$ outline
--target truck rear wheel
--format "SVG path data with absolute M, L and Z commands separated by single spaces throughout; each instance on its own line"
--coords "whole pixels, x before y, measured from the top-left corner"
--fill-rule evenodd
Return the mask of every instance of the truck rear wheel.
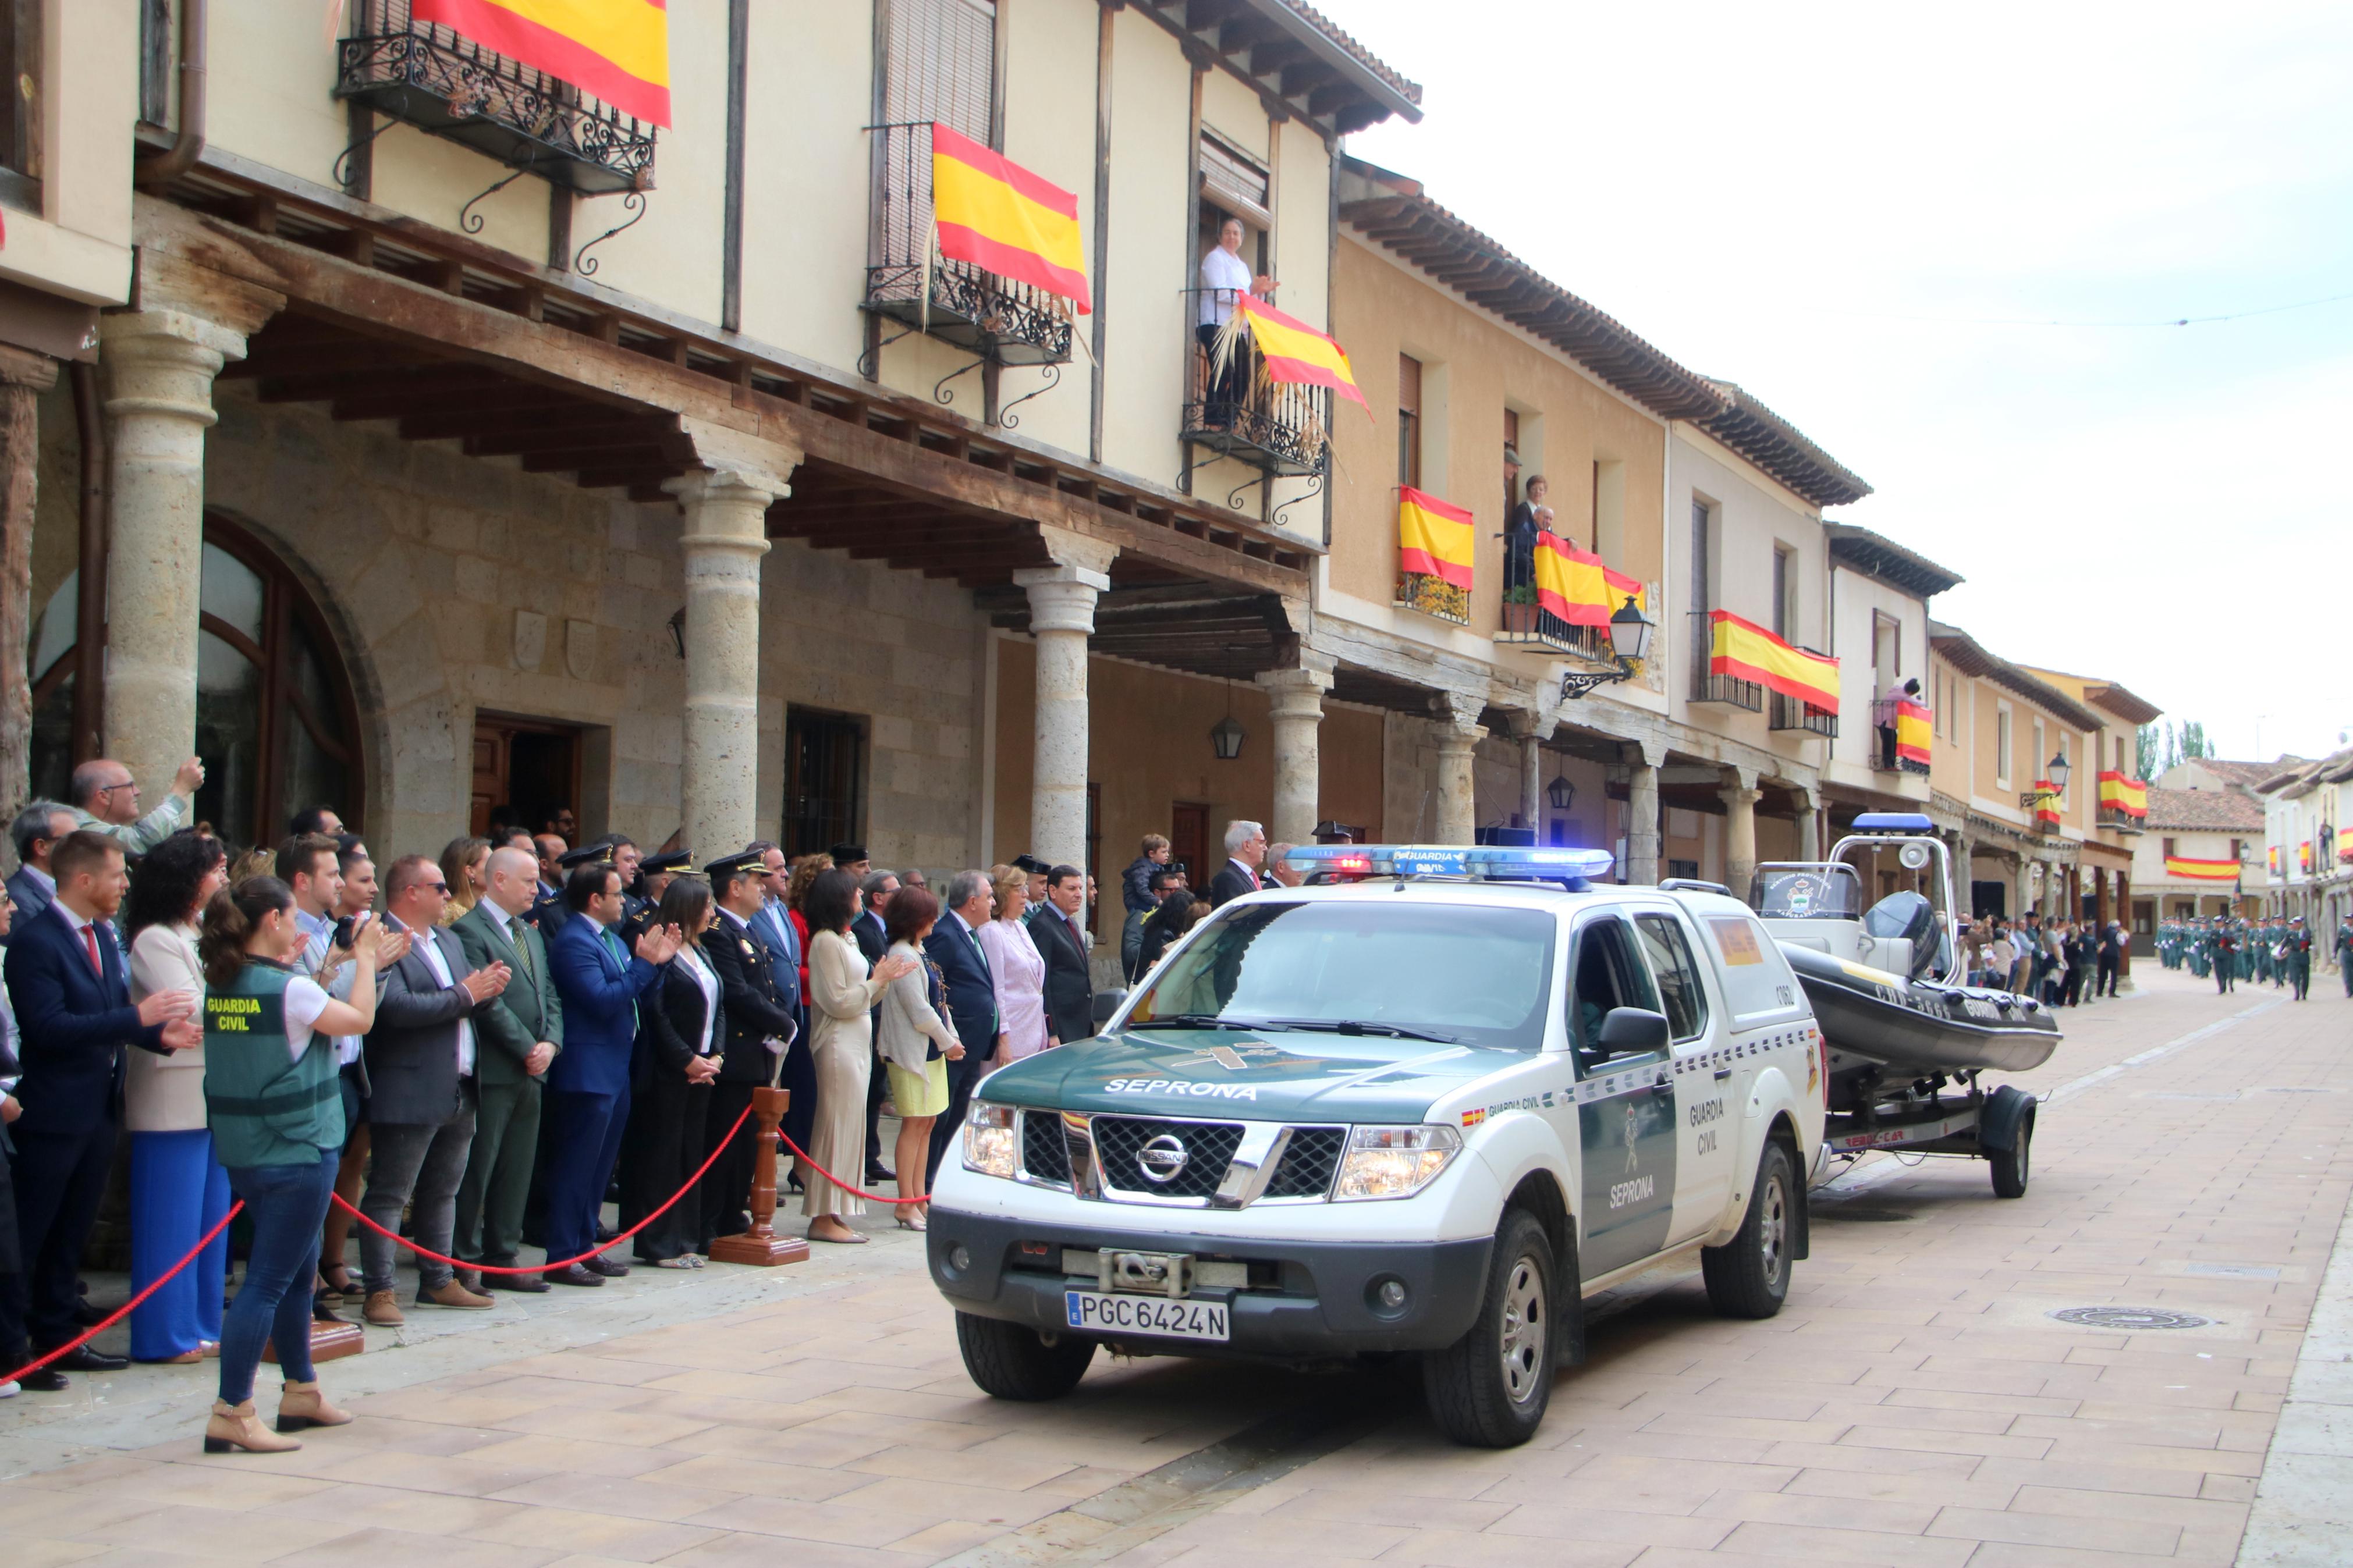
M 1513 1209 L 1506 1214 L 1489 1262 L 1482 1309 L 1472 1327 L 1455 1344 L 1422 1358 L 1424 1394 L 1436 1424 L 1451 1438 L 1465 1445 L 1498 1448 L 1525 1444 L 1540 1426 L 1549 1401 L 1555 1372 L 1554 1294 L 1557 1278 L 1553 1249 L 1543 1226 L 1525 1210 Z
M 986 1393 L 997 1398 L 1026 1403 L 1058 1399 L 1077 1386 L 1093 1356 L 1096 1345 L 1092 1340 L 1059 1334 L 1050 1342 L 1038 1331 L 1023 1325 L 959 1311 L 955 1313 L 958 1344 L 969 1376 Z
M 1711 1305 L 1720 1316 L 1764 1320 L 1778 1313 L 1788 1289 L 1796 1221 L 1794 1166 L 1784 1144 L 1769 1140 L 1760 1162 L 1756 1183 L 1740 1230 L 1723 1247 L 1702 1249 L 1703 1276 Z

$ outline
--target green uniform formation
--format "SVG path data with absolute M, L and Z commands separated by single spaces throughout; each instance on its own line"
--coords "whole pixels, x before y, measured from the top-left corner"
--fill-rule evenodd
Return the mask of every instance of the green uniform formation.
M 2314 958 L 2314 939 L 2302 916 L 2250 921 L 2241 917 L 2218 915 L 2202 919 L 2179 919 L 2161 921 L 2155 943 L 2162 966 L 2215 979 L 2219 992 L 2231 992 L 2239 981 L 2268 982 L 2276 989 L 2292 989 L 2296 1000 L 2307 999 Z M 2340 923 L 2333 950 L 2348 997 L 2353 997 L 2353 917 Z

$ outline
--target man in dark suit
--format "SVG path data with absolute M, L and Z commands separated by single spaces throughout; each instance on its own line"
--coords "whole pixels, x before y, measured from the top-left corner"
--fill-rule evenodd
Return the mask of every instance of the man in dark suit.
M 5 887 L 20 923 L 45 911 L 54 896 L 55 884 L 49 865 L 54 846 L 75 828 L 72 809 L 52 801 L 35 801 L 24 808 L 11 825 L 10 835 L 20 863 L 18 869 L 6 877 Z
M 457 1196 L 471 1149 L 477 1120 L 480 1018 L 491 1010 L 512 974 L 503 963 L 475 969 L 456 936 L 437 924 L 449 897 L 444 876 L 433 859 L 413 854 L 396 860 L 385 875 L 389 929 L 409 932 L 413 946 L 389 971 L 364 1049 L 370 1087 L 371 1163 L 359 1209 L 385 1231 L 398 1233 L 404 1210 L 411 1208 L 417 1243 L 434 1252 L 451 1255 Z M 406 1321 L 394 1291 L 396 1242 L 372 1226 L 359 1237 L 366 1291 L 364 1316 L 374 1326 L 397 1326 Z M 455 1279 L 450 1265 L 420 1256 L 417 1305 L 486 1310 L 492 1300 Z
M 719 983 L 723 1020 L 723 1059 L 709 1112 L 710 1154 L 751 1101 L 753 1089 L 767 1085 L 799 1027 L 789 1001 L 797 988 L 797 974 L 780 985 L 777 956 L 754 933 L 751 923 L 765 901 L 764 855 L 747 850 L 705 865 L 718 914 L 701 940 L 701 950 Z M 757 1128 L 747 1122 L 730 1142 L 707 1178 L 700 1251 L 707 1255 L 712 1239 L 749 1229 L 748 1201 L 757 1146 Z
M 1246 820 L 1230 822 L 1223 837 L 1229 859 L 1213 879 L 1209 887 L 1209 901 L 1214 908 L 1260 889 L 1264 884 L 1259 872 L 1267 853 L 1267 839 L 1261 824 Z
M 596 1247 L 599 1215 L 628 1119 L 631 1067 L 638 1001 L 660 981 L 660 966 L 675 954 L 681 940 L 675 926 L 648 931 L 631 955 L 614 931 L 623 917 L 619 874 L 608 864 L 595 864 L 572 871 L 564 889 L 568 915 L 546 955 L 566 1019 L 565 1048 L 549 1068 L 544 1140 L 549 1145 L 544 1240 L 550 1260 L 572 1259 Z M 600 1256 L 543 1273 L 550 1282 L 594 1287 L 629 1269 Z
M 770 947 L 780 990 L 789 986 L 799 1035 L 787 1049 L 781 1083 L 792 1099 L 781 1130 L 799 1146 L 807 1148 L 812 1134 L 817 1083 L 808 1018 L 801 986 L 802 942 L 785 900 L 791 873 L 781 848 L 770 841 L 754 841 L 744 852 L 760 854 L 761 878 L 765 900 L 760 912 L 749 921 L 755 938 Z M 789 1179 L 793 1189 L 800 1190 L 804 1181 L 797 1169 Z
M 1045 905 L 1029 927 L 1033 942 L 1044 961 L 1043 997 L 1051 1045 L 1068 1044 L 1092 1037 L 1093 987 L 1082 921 L 1087 879 L 1077 868 L 1065 864 L 1053 866 L 1049 873 Z
M 563 894 L 566 872 L 561 862 L 569 852 L 565 840 L 553 834 L 540 834 L 533 841 L 539 869 L 535 900 L 528 917 L 541 931 L 543 937 L 552 942 L 566 914 Z
M 884 918 L 890 902 L 902 884 L 892 871 L 869 869 L 860 879 L 860 911 L 853 921 L 849 932 L 871 968 L 886 955 L 889 945 Z M 894 1173 L 881 1163 L 879 1120 L 881 1105 L 889 1086 L 883 1063 L 878 1054 L 870 1071 L 866 1111 L 865 1177 L 870 1186 L 895 1180 Z M 871 1035 L 880 1041 L 880 1005 L 871 1012 Z
M 128 885 L 121 847 L 103 835 L 75 830 L 58 840 L 49 855 L 57 889 L 49 908 L 15 927 L 5 981 L 20 1031 L 21 1077 L 13 1094 L 24 1110 L 8 1131 L 17 1146 L 13 1173 L 17 1230 L 27 1278 L 26 1331 L 36 1350 L 49 1351 L 77 1336 L 78 1266 L 104 1188 L 121 1123 L 126 1044 L 163 1055 L 201 1044 L 195 994 L 161 992 L 134 1005 L 128 1000 L 126 964 L 111 928 Z M 84 1346 L 52 1365 L 61 1370 L 116 1371 L 128 1363 Z
M 927 1175 L 934 1180 L 945 1152 L 959 1140 L 973 1086 L 986 1072 L 997 1050 L 1001 1025 L 996 1005 L 992 972 L 976 933 L 988 918 L 993 894 L 987 872 L 965 869 L 949 879 L 947 906 L 924 943 L 925 956 L 941 971 L 944 995 L 957 1036 L 965 1047 L 964 1058 L 947 1063 L 950 1103 L 934 1125 Z
M 5 987 L 0 989 L 0 1366 L 18 1367 L 34 1359 L 25 1325 L 26 1291 L 25 1267 L 18 1240 L 15 1194 L 10 1167 L 16 1152 L 7 1129 L 21 1115 L 22 1108 L 13 1095 L 20 1068 L 11 1047 L 16 1035 L 13 1015 L 7 1015 Z M 11 1394 L 19 1387 L 37 1392 L 61 1392 L 70 1381 L 52 1366 L 26 1373 L 15 1385 L 0 1384 Z M 14 920 L 14 909 L 5 893 L 0 893 L 0 942 L 5 942 Z
M 532 855 L 511 847 L 493 849 L 485 865 L 485 897 L 451 927 L 469 963 L 479 971 L 503 964 L 512 976 L 497 1005 L 479 1016 L 478 1107 L 474 1136 L 457 1198 L 454 1255 L 493 1268 L 512 1267 L 516 1262 L 539 1137 L 544 1075 L 563 1046 L 564 1020 L 543 937 L 524 919 L 536 890 L 536 866 Z M 534 1293 L 550 1289 L 538 1274 L 502 1275 L 460 1270 L 459 1278 L 465 1286 Z

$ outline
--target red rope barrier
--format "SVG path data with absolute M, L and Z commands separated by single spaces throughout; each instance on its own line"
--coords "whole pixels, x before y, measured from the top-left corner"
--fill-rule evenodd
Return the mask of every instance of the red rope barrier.
M 780 1127 L 778 1133 L 779 1142 L 812 1170 L 840 1189 L 867 1200 L 890 1205 L 907 1205 L 930 1202 L 929 1196 L 918 1198 L 887 1197 L 852 1186 L 822 1167 L 783 1133 Z
M 424 1258 L 484 1275 L 512 1276 L 557 1271 L 596 1257 L 635 1236 L 669 1210 L 703 1178 L 752 1114 L 748 1104 L 729 1131 L 715 1146 L 710 1156 L 681 1189 L 657 1209 L 611 1240 L 574 1258 L 561 1261 L 550 1260 L 535 1266 L 489 1267 L 433 1252 L 382 1226 L 337 1194 L 332 1201 L 368 1229 Z
M 124 1306 L 69 1342 L 1 1377 L 0 1383 L 14 1383 L 82 1347 L 105 1331 L 118 1323 L 190 1264 L 226 1229 L 244 1206 L 243 1200 L 237 1200 L 216 1225 L 182 1259 L 126 1302 Z

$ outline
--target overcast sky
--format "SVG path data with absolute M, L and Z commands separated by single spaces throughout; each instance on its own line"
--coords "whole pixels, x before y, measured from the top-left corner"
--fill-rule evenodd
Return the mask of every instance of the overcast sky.
M 1350 139 L 1350 152 L 1424 180 L 1433 196 L 1695 371 L 1740 383 L 1873 485 L 1877 494 L 1831 514 L 1891 535 L 1969 579 L 1932 606 L 2005 657 L 2119 680 L 2179 719 L 2202 720 L 2227 756 L 2325 752 L 2353 728 L 2353 554 L 2347 528 L 2353 459 L 2353 300 L 2277 310 L 2353 289 L 2353 5 L 1590 5 L 1543 0 L 1318 0 L 1325 12 L 1425 89 L 1422 124 L 1388 123 Z M 2133 324 L 2261 310 L 2273 313 L 2189 327 Z

